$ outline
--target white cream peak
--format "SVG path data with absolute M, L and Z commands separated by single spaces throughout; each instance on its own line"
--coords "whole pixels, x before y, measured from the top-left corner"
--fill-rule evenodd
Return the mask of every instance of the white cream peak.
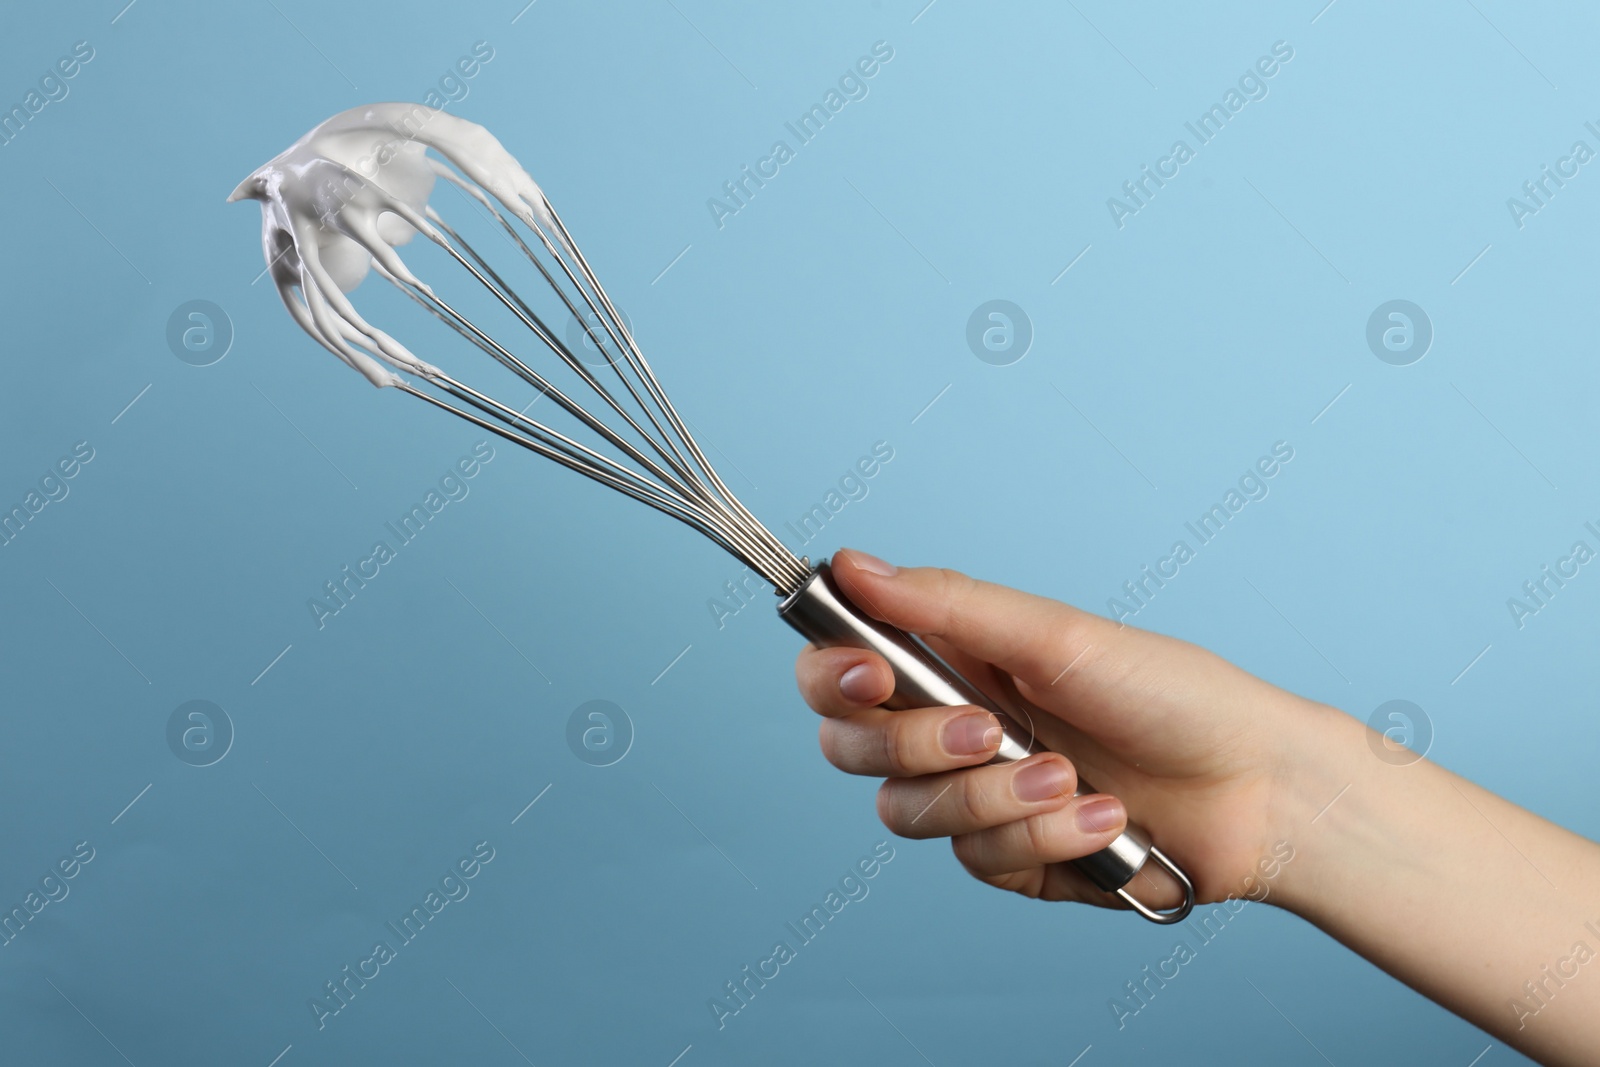
M 373 267 L 395 284 L 433 292 L 410 272 L 396 250 L 419 233 L 448 249 L 427 202 L 438 176 L 453 182 L 487 206 L 485 192 L 541 236 L 566 245 L 542 191 L 514 157 L 486 128 L 437 109 L 409 103 L 382 103 L 358 107 L 330 117 L 249 175 L 230 195 L 229 202 L 252 198 L 261 202 L 263 251 L 274 283 L 292 318 L 316 340 L 379 387 L 398 384 L 397 370 L 426 375 L 436 371 L 388 334 L 364 321 L 347 297 Z M 454 170 L 427 155 L 432 147 Z

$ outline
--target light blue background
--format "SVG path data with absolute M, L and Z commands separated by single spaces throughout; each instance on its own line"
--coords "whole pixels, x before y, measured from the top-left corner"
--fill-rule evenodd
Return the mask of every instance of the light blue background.
M 0 758 L 0 904 L 9 909 L 79 839 L 97 856 L 0 956 L 6 1059 L 71 1064 L 598 1063 L 982 1063 L 1438 1063 L 1497 1067 L 1520 1059 L 1285 913 L 1252 905 L 1121 1032 L 1106 1004 L 1173 940 L 1126 915 L 1025 902 L 971 882 L 940 843 L 908 843 L 817 941 L 720 1033 L 706 1005 L 880 839 L 869 782 L 826 766 L 790 675 L 798 640 L 759 603 L 717 627 L 706 604 L 739 567 L 679 527 L 506 446 L 422 537 L 320 632 L 305 604 L 479 439 L 470 428 L 364 384 L 300 335 L 262 280 L 256 208 L 222 202 L 238 179 L 326 115 L 371 100 L 420 98 L 479 39 L 496 50 L 454 110 L 495 130 L 549 192 L 745 502 L 775 526 L 798 516 L 879 439 L 896 456 L 808 551 L 860 544 L 893 560 L 950 565 L 1098 609 L 1279 439 L 1295 460 L 1137 619 L 1361 718 L 1394 697 L 1423 706 L 1436 732 L 1432 758 L 1579 832 L 1594 836 L 1596 578 L 1586 571 L 1519 631 L 1505 602 L 1600 518 L 1594 451 L 1594 252 L 1600 185 L 1592 163 L 1520 230 L 1504 203 L 1598 119 L 1594 17 L 1573 5 L 1437 4 L 983 5 L 955 0 L 752 7 L 709 0 L 617 4 L 499 3 L 101 1 L 9 11 L 0 56 L 7 107 L 79 39 L 97 55 L 0 155 L 6 221 L 1 502 L 9 507 L 78 440 L 96 457 L 0 556 L 7 736 Z M 320 1032 L 305 1003 L 481 839 L 497 851 L 470 889 Z M 1121 231 L 1105 203 L 1279 39 L 1295 58 Z M 705 204 L 880 39 L 895 57 L 794 161 L 719 231 Z M 963 340 L 969 312 L 993 297 L 1022 305 L 1036 330 L 1031 352 L 1009 368 L 979 362 Z M 166 747 L 168 714 L 196 697 L 225 707 L 237 736 L 222 762 L 194 769 Z M 594 769 L 568 751 L 567 716 L 591 698 L 622 705 L 637 731 L 626 759 Z M 1366 348 L 1367 315 L 1395 297 L 1420 303 L 1436 329 L 1426 359 L 1394 368 Z M 167 350 L 167 316 L 192 298 L 218 302 L 237 332 L 225 359 L 196 369 Z

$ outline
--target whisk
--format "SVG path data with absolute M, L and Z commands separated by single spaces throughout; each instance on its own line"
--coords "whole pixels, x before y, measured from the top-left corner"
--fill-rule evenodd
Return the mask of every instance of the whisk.
M 911 636 L 860 613 L 841 592 L 827 564 L 796 556 L 744 506 L 722 480 L 667 394 L 600 281 L 546 196 L 498 140 L 482 127 L 439 110 L 404 103 L 368 105 L 333 116 L 246 178 L 229 198 L 260 200 L 267 267 L 289 313 L 312 337 L 377 386 L 394 388 L 648 505 L 711 539 L 775 586 L 779 616 L 814 644 L 868 648 L 888 660 L 897 684 L 888 708 L 977 705 L 996 715 L 1005 735 L 992 763 L 1010 763 L 1041 750 L 1023 702 L 1004 708 Z M 347 297 L 370 268 L 462 338 L 565 412 L 589 444 L 498 400 L 413 354 L 407 346 L 365 320 Z M 1072 862 L 1091 882 L 1155 923 L 1177 923 L 1191 911 L 1195 893 L 1188 877 L 1133 823 L 1103 850 Z M 497 340 L 412 271 L 397 251 L 419 233 L 439 248 L 565 368 L 590 405 L 578 402 L 509 344 Z M 550 294 L 543 315 L 509 283 L 513 268 L 498 269 L 428 202 L 438 179 L 458 188 L 514 249 L 513 266 L 524 274 L 529 263 Z M 1183 903 L 1166 909 L 1146 905 L 1127 887 L 1150 860 L 1169 873 L 1183 892 Z M 592 369 L 552 325 L 551 313 L 582 322 L 602 359 Z

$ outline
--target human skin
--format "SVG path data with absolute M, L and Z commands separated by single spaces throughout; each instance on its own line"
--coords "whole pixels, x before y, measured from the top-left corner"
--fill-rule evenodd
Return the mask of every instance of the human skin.
M 895 567 L 847 549 L 833 558 L 833 574 L 846 595 L 869 615 L 915 634 L 992 696 L 1014 690 L 1047 715 L 1033 715 L 1036 736 L 1049 749 L 1014 764 L 985 765 L 1000 741 L 994 716 L 975 707 L 883 710 L 894 676 L 877 654 L 851 648 L 804 649 L 796 665 L 804 699 L 823 716 L 819 739 L 826 759 L 848 773 L 884 777 L 877 810 L 888 829 L 910 838 L 947 837 L 968 873 L 991 885 L 1039 899 L 1117 905 L 1064 861 L 1097 851 L 1124 829 L 1127 808 L 1193 880 L 1199 904 L 1255 894 L 1265 859 L 1288 842 L 1294 860 L 1275 867 L 1268 901 L 1299 915 L 1413 988 L 1543 1064 L 1600 1064 L 1600 929 L 1600 847 L 1420 757 L 1411 762 L 1380 759 L 1387 742 L 1344 712 L 1279 689 L 1188 642 L 1135 629 L 1057 602 L 940 569 Z M 1150 905 L 1171 906 L 1181 900 L 1175 884 L 1142 877 L 1131 888 Z M 1074 798 L 1078 769 L 1101 792 Z

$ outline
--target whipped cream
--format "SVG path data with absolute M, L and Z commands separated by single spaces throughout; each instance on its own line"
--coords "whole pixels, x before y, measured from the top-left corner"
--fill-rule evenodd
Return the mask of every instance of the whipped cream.
M 446 236 L 431 223 L 428 201 L 437 177 L 444 177 L 487 204 L 485 192 L 527 225 L 566 247 L 543 192 L 512 155 L 486 128 L 434 108 L 408 103 L 383 103 L 354 108 L 327 119 L 252 173 L 230 194 L 229 202 L 252 198 L 261 202 L 263 251 L 274 283 L 291 316 L 311 336 L 378 387 L 399 384 L 395 369 L 428 376 L 439 372 L 389 335 L 364 320 L 347 297 L 374 267 L 392 283 L 414 286 L 431 296 L 432 290 L 412 273 L 396 251 L 419 233 L 447 248 Z M 427 155 L 432 147 L 455 171 Z

